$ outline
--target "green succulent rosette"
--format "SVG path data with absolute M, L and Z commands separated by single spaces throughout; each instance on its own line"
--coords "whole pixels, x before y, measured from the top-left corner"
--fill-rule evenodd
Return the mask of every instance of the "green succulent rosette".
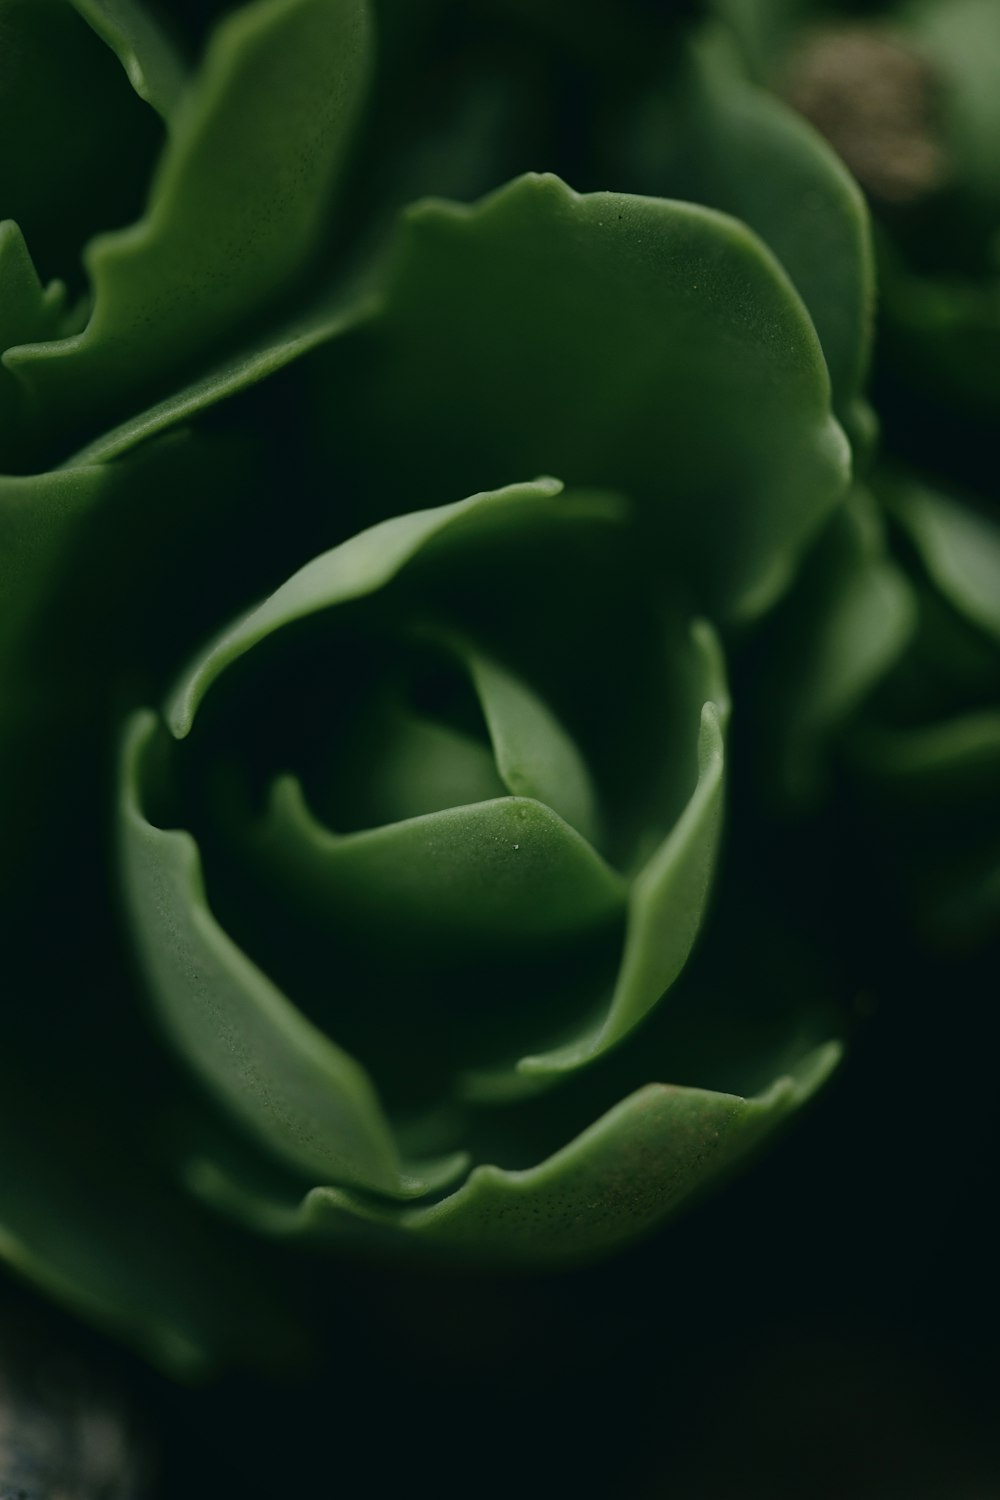
M 734 223 L 702 209 L 609 195 L 579 198 L 554 179 L 524 179 L 472 209 L 429 204 L 408 217 L 371 310 L 316 359 L 314 400 L 348 417 L 333 430 L 328 465 L 349 510 L 377 517 L 390 497 L 456 492 L 472 470 L 559 460 L 574 482 L 539 480 L 381 519 L 305 565 L 198 654 L 156 715 L 134 719 L 125 751 L 123 833 L 127 901 L 143 967 L 163 1024 L 228 1118 L 259 1144 L 274 1183 L 196 1150 L 186 1171 L 205 1195 L 258 1226 L 352 1241 L 364 1225 L 496 1262 L 586 1258 L 631 1237 L 752 1146 L 825 1072 L 834 1054 L 823 1048 L 753 1101 L 650 1079 L 644 1057 L 639 1087 L 541 1161 L 522 1157 L 516 1111 L 526 1109 L 558 1138 L 561 1083 L 628 1039 L 678 978 L 703 919 L 720 834 L 728 696 L 716 633 L 691 611 L 706 598 L 740 618 L 773 597 L 797 551 L 792 528 L 763 518 L 784 504 L 772 450 L 758 451 L 748 407 L 779 402 L 799 465 L 793 504 L 800 509 L 808 474 L 820 514 L 840 492 L 843 457 L 812 329 L 765 251 Z M 724 497 L 736 461 L 747 486 L 759 464 L 759 519 L 781 551 L 746 530 L 741 555 L 725 562 L 699 538 L 708 482 Z M 740 274 L 789 324 L 776 356 L 713 293 Z M 711 426 L 697 422 L 695 381 L 739 382 L 747 426 L 720 452 Z M 637 338 L 655 297 L 665 352 L 659 383 Z M 657 500 L 657 455 L 665 450 L 687 481 L 671 510 Z M 671 323 L 699 345 L 678 391 L 669 354 Z M 754 380 L 748 372 L 773 358 L 792 365 L 787 382 Z M 695 273 L 707 295 L 690 306 L 675 295 Z
M 666 38 L 668 131 L 650 93 L 635 112 L 600 72 L 600 18 L 576 34 L 620 133 L 623 192 L 574 191 L 559 176 L 529 172 L 479 197 L 486 147 L 466 173 L 455 115 L 443 165 L 425 116 L 405 144 L 383 129 L 407 49 L 433 48 L 440 7 L 406 17 L 352 0 L 254 0 L 199 28 L 182 8 L 166 27 L 143 4 L 8 0 L 0 13 L 34 83 L 8 95 L 12 118 L 24 119 L 43 80 L 62 110 L 28 171 L 3 182 L 16 219 L 0 230 L 3 604 L 0 651 L 7 1056 L 0 1131 L 11 1166 L 0 1187 L 0 1250 L 16 1271 L 174 1370 L 296 1343 L 294 1241 L 508 1267 L 588 1260 L 626 1245 L 727 1175 L 814 1091 L 837 1059 L 806 985 L 787 994 L 777 1023 L 753 997 L 790 988 L 762 944 L 712 903 L 726 868 L 733 725 L 755 700 L 747 651 L 821 549 L 850 522 L 850 460 L 872 443 L 864 393 L 872 282 L 866 220 L 857 188 L 812 130 L 742 76 L 721 33 Z M 106 200 L 75 192 L 68 138 L 87 163 L 123 148 Z M 558 52 L 569 20 L 557 7 L 538 33 L 512 5 L 502 24 Z M 831 692 L 814 748 L 822 754 L 862 694 Z M 813 251 L 817 223 L 839 246 L 827 269 Z M 427 197 L 448 177 L 466 201 Z

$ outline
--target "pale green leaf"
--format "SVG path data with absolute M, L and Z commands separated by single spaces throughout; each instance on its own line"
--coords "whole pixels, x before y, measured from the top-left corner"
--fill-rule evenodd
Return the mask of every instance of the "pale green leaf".
M 488 941 L 521 944 L 545 937 L 583 933 L 614 918 L 622 911 L 625 884 L 575 830 L 541 802 L 514 796 L 447 809 L 357 833 L 337 836 L 317 823 L 292 777 L 277 782 L 261 842 L 263 857 L 283 886 L 322 911 L 333 932 L 339 921 L 405 948 L 407 933 L 439 941 L 445 953 L 451 945 Z
M 801 1057 L 794 1069 L 751 1098 L 653 1082 L 626 1098 L 556 1154 L 526 1171 L 477 1166 L 464 1185 L 435 1205 L 392 1208 L 331 1187 L 317 1187 L 297 1201 L 244 1182 L 207 1157 L 190 1161 L 186 1175 L 189 1185 L 216 1206 L 255 1228 L 281 1237 L 345 1243 L 367 1239 L 390 1246 L 406 1237 L 417 1246 L 489 1264 L 547 1265 L 594 1259 L 630 1242 L 672 1214 L 751 1153 L 823 1084 L 840 1057 L 839 1045 L 831 1042 Z
M 585 763 L 577 747 L 544 702 L 519 677 L 474 648 L 459 646 L 472 676 L 486 720 L 499 772 L 508 790 L 515 796 L 533 798 L 548 806 L 594 845 L 601 845 L 600 824 L 594 789 Z
M 500 1099 L 509 1090 L 514 1096 L 527 1080 L 548 1080 L 596 1059 L 631 1032 L 658 1003 L 684 968 L 705 914 L 721 830 L 724 786 L 724 729 L 730 708 L 718 642 L 706 622 L 698 622 L 692 631 L 700 669 L 702 691 L 697 723 L 689 728 L 698 745 L 695 783 L 675 823 L 649 854 L 629 884 L 624 949 L 617 980 L 603 1016 L 564 1044 L 543 1054 L 521 1058 L 513 1070 L 484 1070 L 466 1075 L 463 1092 L 470 1098 Z
M 121 839 L 124 892 L 138 955 L 163 1028 L 213 1095 L 268 1150 L 293 1169 L 398 1196 L 420 1195 L 439 1186 L 463 1168 L 461 1156 L 405 1171 L 373 1087 L 360 1065 L 313 1025 L 236 946 L 217 923 L 207 903 L 198 848 L 189 833 L 154 826 L 144 812 L 144 786 L 160 730 L 155 714 L 139 713 L 129 722 L 122 770 Z
M 1000 129 L 1000 9 L 993 0 L 913 0 L 899 7 L 898 18 L 906 33 L 920 46 L 933 66 L 940 111 L 955 167 L 965 186 L 1000 207 L 1000 188 L 996 160 L 996 143 Z

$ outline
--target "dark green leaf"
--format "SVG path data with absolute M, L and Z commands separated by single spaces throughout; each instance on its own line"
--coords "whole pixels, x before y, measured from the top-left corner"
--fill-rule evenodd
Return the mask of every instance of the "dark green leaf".
M 220 342 L 243 331 L 248 320 L 274 304 L 315 251 L 333 188 L 367 82 L 369 41 L 366 0 L 259 0 L 232 13 L 216 31 L 195 82 L 177 110 L 144 218 L 128 229 L 94 240 L 86 258 L 94 289 L 94 311 L 84 333 L 60 343 L 26 345 L 7 356 L 47 422 L 79 435 L 99 417 L 112 420 L 138 405 L 141 392 L 155 392 L 155 383 L 217 349 Z
M 339 413 L 333 461 L 346 466 L 369 514 L 382 514 L 403 482 L 421 503 L 527 473 L 557 472 L 573 484 L 611 488 L 639 501 L 640 523 L 665 572 L 676 568 L 680 587 L 694 587 L 730 618 L 758 614 L 784 589 L 802 547 L 845 488 L 849 457 L 843 434 L 831 415 L 828 376 L 815 331 L 786 275 L 754 234 L 735 221 L 697 206 L 612 194 L 579 197 L 553 177 L 526 177 L 471 208 L 427 202 L 405 217 L 385 286 L 383 311 L 325 352 L 329 410 Z

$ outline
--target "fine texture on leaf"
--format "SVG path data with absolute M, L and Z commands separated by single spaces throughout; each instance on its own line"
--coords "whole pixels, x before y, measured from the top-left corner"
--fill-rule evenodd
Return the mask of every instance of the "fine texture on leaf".
M 744 220 L 770 247 L 797 288 L 814 322 L 830 374 L 836 407 L 853 435 L 868 438 L 873 417 L 860 396 L 868 365 L 874 297 L 874 267 L 868 220 L 861 191 L 833 152 L 807 123 L 775 97 L 743 80 L 722 34 L 712 33 L 694 49 L 682 135 L 686 177 L 699 198 Z
M 374 1090 L 360 1065 L 310 1024 L 226 936 L 214 920 L 206 902 L 197 847 L 188 833 L 159 829 L 148 821 L 142 806 L 144 767 L 159 731 L 154 715 L 141 713 L 131 722 L 123 771 L 122 836 L 125 888 L 143 966 L 163 1023 L 173 1041 L 217 1097 L 269 1149 L 294 1168 L 393 1195 L 419 1195 L 462 1169 L 461 1157 L 430 1165 L 425 1174 L 404 1172 Z
M 403 1234 L 440 1251 L 485 1262 L 529 1265 L 590 1260 L 652 1228 L 753 1150 L 821 1085 L 839 1058 L 839 1047 L 829 1044 L 802 1057 L 793 1074 L 776 1078 L 769 1088 L 752 1098 L 652 1083 L 621 1102 L 566 1147 L 536 1167 L 516 1172 L 488 1166 L 477 1167 L 465 1185 L 437 1205 L 391 1210 L 332 1188 L 318 1187 L 298 1202 L 279 1199 L 231 1177 L 208 1158 L 191 1162 L 187 1176 L 194 1190 L 243 1221 L 272 1234 L 349 1243 L 363 1236 L 390 1243 Z
M 342 837 L 323 829 L 310 814 L 297 783 L 287 778 L 276 785 L 265 833 L 265 858 L 303 901 L 318 904 L 330 914 L 381 937 L 391 930 L 394 942 L 404 945 L 409 932 L 437 936 L 444 954 L 456 943 L 492 939 L 514 943 L 586 930 L 619 914 L 625 885 L 581 836 L 548 807 L 524 797 L 509 797 L 446 810 Z
M 559 473 L 567 483 L 614 489 L 637 501 L 639 522 L 666 571 L 683 555 L 682 587 L 694 587 L 728 618 L 753 616 L 780 594 L 803 545 L 844 489 L 849 459 L 843 433 L 830 414 L 829 378 L 812 323 L 781 268 L 757 238 L 736 221 L 698 206 L 608 193 L 580 197 L 552 176 L 521 178 L 471 209 L 434 202 L 417 207 L 405 218 L 384 290 L 384 312 L 324 353 L 330 401 L 338 412 L 337 461 L 355 460 L 352 475 L 371 513 L 379 514 L 403 482 L 421 498 L 466 493 L 485 477 L 497 485 L 523 473 Z
M 368 32 L 365 0 L 261 0 L 232 14 L 215 33 L 209 53 L 177 115 L 144 218 L 131 228 L 94 242 L 86 257 L 94 288 L 94 312 L 84 333 L 62 343 L 26 346 L 7 356 L 44 414 L 72 433 L 82 432 L 84 417 L 115 416 L 135 403 L 134 393 L 205 353 L 274 301 L 312 253 L 362 96 L 367 76 Z

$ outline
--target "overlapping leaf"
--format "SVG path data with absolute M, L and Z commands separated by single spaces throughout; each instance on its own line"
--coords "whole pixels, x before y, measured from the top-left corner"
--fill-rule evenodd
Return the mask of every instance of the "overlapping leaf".
M 680 83 L 663 100 L 663 114 L 646 123 L 641 137 L 646 177 L 663 192 L 682 195 L 732 214 L 750 226 L 772 250 L 802 297 L 816 328 L 830 374 L 836 409 L 855 445 L 865 450 L 871 441 L 873 417 L 862 396 L 870 352 L 874 295 L 874 268 L 868 218 L 860 190 L 835 155 L 813 128 L 772 94 L 749 81 L 723 28 L 707 28 L 692 45 Z
M 22 346 L 4 357 L 29 392 L 38 419 L 49 429 L 82 436 L 95 421 L 123 416 L 167 376 L 186 371 L 275 302 L 314 252 L 335 180 L 363 96 L 368 66 L 368 24 L 365 0 L 260 0 L 233 13 L 216 31 L 196 80 L 173 112 L 171 136 L 156 177 L 145 216 L 129 229 L 94 240 L 86 256 L 94 290 L 94 309 L 85 331 L 66 341 Z
M 403 480 L 419 499 L 466 493 L 485 478 L 498 484 L 528 472 L 558 472 L 567 483 L 618 489 L 639 503 L 640 523 L 668 571 L 729 617 L 753 616 L 780 594 L 805 542 L 841 496 L 848 472 L 848 446 L 830 411 L 829 379 L 813 325 L 779 265 L 759 240 L 736 221 L 698 206 L 611 194 L 577 195 L 555 178 L 527 176 L 470 209 L 436 202 L 416 207 L 405 219 L 385 283 L 382 312 L 329 348 L 324 407 L 340 416 L 332 462 L 349 472 L 368 513 L 380 514 Z
M 539 1264 L 584 1261 L 613 1250 L 652 1228 L 750 1153 L 822 1084 L 837 1061 L 839 1049 L 832 1044 L 804 1054 L 793 1071 L 777 1078 L 761 1093 L 751 1098 L 653 1083 L 626 1098 L 556 1154 L 532 1168 L 517 1171 L 478 1166 L 463 1186 L 437 1204 L 396 1209 L 331 1187 L 317 1187 L 299 1200 L 233 1172 L 230 1164 L 206 1156 L 190 1161 L 187 1180 L 203 1197 L 250 1226 L 282 1237 L 350 1244 L 363 1234 L 391 1245 L 405 1236 L 417 1246 L 491 1264 Z

